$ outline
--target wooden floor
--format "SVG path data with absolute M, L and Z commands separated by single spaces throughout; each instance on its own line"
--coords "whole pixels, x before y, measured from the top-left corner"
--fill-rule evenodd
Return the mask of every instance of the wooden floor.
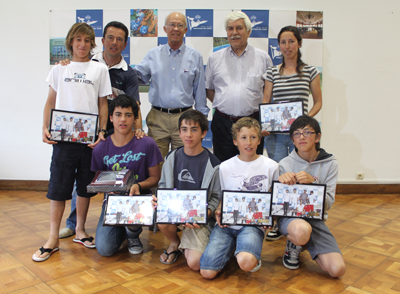
M 274 242 L 264 242 L 262 254 L 262 269 L 255 273 L 246 273 L 239 269 L 236 261 L 232 259 L 221 274 L 213 281 L 203 279 L 200 274 L 189 269 L 182 255 L 172 267 L 159 263 L 159 256 L 168 244 L 167 239 L 159 232 L 154 234 L 145 229 L 141 235 L 141 239 L 144 246 L 144 253 L 136 256 L 130 255 L 125 244 L 114 257 L 101 257 L 95 249 L 87 249 L 80 245 L 72 242 L 72 237 L 62 240 L 59 252 L 54 253 L 49 260 L 39 263 L 32 261 L 31 256 L 47 239 L 49 227 L 49 203 L 44 192 L 10 191 L 0 191 L 0 293 L 258 293 L 400 293 L 400 195 L 337 195 L 334 207 L 329 213 L 328 225 L 336 238 L 346 261 L 347 273 L 340 279 L 332 279 L 319 269 L 315 262 L 310 259 L 308 252 L 303 252 L 300 257 L 301 265 L 299 270 L 288 270 L 282 266 L 282 256 L 286 240 L 284 238 Z M 87 224 L 87 230 L 90 235 L 94 235 L 101 208 L 101 195 L 92 198 Z

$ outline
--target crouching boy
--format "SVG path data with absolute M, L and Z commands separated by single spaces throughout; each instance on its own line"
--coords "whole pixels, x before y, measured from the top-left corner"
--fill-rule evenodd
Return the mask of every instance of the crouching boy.
M 194 189 L 207 189 L 208 206 L 208 225 L 204 226 L 200 226 L 196 224 L 184 224 L 181 241 L 177 233 L 177 226 L 174 224 L 158 224 L 160 231 L 169 239 L 170 243 L 168 249 L 163 252 L 159 259 L 161 263 L 168 264 L 173 264 L 177 259 L 183 250 L 188 266 L 192 269 L 198 271 L 200 267 L 199 263 L 200 257 L 208 244 L 210 232 L 215 224 L 214 212 L 218 205 L 221 193 L 219 178 L 219 165 L 220 161 L 210 152 L 201 145 L 202 140 L 205 136 L 208 130 L 208 122 L 206 117 L 200 112 L 196 110 L 187 110 L 179 117 L 179 135 L 183 142 L 183 146 L 171 151 L 167 156 L 162 169 L 161 179 L 159 183 L 159 188 Z M 152 203 L 156 206 L 156 201 Z
M 220 164 L 220 178 L 222 190 L 253 191 L 263 191 L 267 192 L 270 188 L 273 181 L 278 179 L 278 164 L 274 161 L 261 155 L 256 154 L 257 148 L 261 140 L 261 136 L 260 125 L 255 119 L 246 117 L 240 119 L 232 126 L 233 142 L 238 148 L 240 154 Z M 241 269 L 245 271 L 254 272 L 261 268 L 261 253 L 264 235 L 264 229 L 250 226 L 220 226 L 221 203 L 216 212 L 216 216 L 218 223 L 211 232 L 210 239 L 205 251 L 200 260 L 200 271 L 203 277 L 213 279 L 220 272 L 231 257 L 231 253 L 235 250 L 234 254 Z
M 319 124 L 314 118 L 307 116 L 300 116 L 293 123 L 290 128 L 290 136 L 295 146 L 295 150 L 293 150 L 289 156 L 280 161 L 279 166 L 279 181 L 282 183 L 292 185 L 296 183 L 305 184 L 315 183 L 316 184 L 326 184 L 326 193 L 324 221 L 308 219 L 292 218 L 280 218 L 279 223 L 279 228 L 282 234 L 288 238 L 285 252 L 283 258 L 283 263 L 286 268 L 293 269 L 299 268 L 299 255 L 304 244 L 307 248 L 312 258 L 319 265 L 321 269 L 327 272 L 333 277 L 339 277 L 343 275 L 345 271 L 345 265 L 344 260 L 336 241 L 326 225 L 325 222 L 328 216 L 327 210 L 329 210 L 335 201 L 335 193 L 338 174 L 338 164 L 334 156 L 328 153 L 320 147 L 321 132 Z

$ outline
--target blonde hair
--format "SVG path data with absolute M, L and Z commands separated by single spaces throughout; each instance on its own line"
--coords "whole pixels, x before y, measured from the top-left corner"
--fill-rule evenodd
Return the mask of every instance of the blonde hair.
M 252 128 L 254 128 L 256 131 L 259 138 L 260 140 L 261 138 L 261 128 L 259 123 L 256 119 L 249 117 L 244 117 L 240 119 L 232 126 L 232 135 L 234 140 L 237 140 L 237 135 L 243 127 Z
M 73 55 L 73 51 L 72 46 L 73 38 L 79 35 L 82 35 L 87 36 L 90 38 L 91 46 L 91 50 L 96 47 L 95 40 L 95 33 L 92 27 L 89 25 L 85 23 L 75 23 L 70 29 L 66 37 L 65 42 L 65 46 L 68 52 L 72 55 Z

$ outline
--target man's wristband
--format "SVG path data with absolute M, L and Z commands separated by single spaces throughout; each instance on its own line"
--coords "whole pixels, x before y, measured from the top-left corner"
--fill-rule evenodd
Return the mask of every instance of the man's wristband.
M 140 184 L 138 183 L 134 183 L 138 185 L 139 189 L 139 193 L 141 194 L 142 192 L 142 188 Z
M 106 129 L 101 129 L 100 128 L 99 133 L 102 132 L 104 132 L 104 135 L 107 135 L 108 133 Z

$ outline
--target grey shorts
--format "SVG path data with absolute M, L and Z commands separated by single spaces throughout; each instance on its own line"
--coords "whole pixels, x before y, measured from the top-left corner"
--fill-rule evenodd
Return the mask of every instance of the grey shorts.
M 313 260 L 319 255 L 317 254 L 323 254 L 336 252 L 341 254 L 341 252 L 336 241 L 336 240 L 326 225 L 324 221 L 313 220 L 307 219 L 302 219 L 310 224 L 312 228 L 312 232 L 309 240 L 305 246 L 306 246 Z M 279 218 L 279 230 L 284 236 L 288 236 L 287 228 L 290 222 L 299 218 Z

